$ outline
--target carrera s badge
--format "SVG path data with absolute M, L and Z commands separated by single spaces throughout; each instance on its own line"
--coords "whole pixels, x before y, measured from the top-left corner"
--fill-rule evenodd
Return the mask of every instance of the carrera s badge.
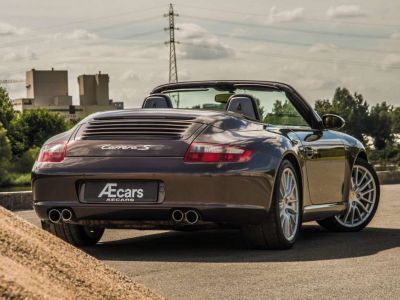
M 103 150 L 133 150 L 142 151 L 151 150 L 149 149 L 153 146 L 149 145 L 119 145 L 103 144 L 105 145 L 100 145 L 100 148 Z

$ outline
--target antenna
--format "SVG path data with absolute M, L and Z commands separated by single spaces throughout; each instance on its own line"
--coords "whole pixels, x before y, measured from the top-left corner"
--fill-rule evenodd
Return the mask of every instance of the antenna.
M 167 31 L 169 31 L 169 35 L 170 37 L 169 41 L 165 42 L 165 44 L 169 44 L 170 46 L 169 72 L 169 82 L 172 83 L 178 82 L 178 78 L 177 63 L 176 57 L 175 44 L 179 44 L 179 42 L 175 40 L 175 30 L 179 30 L 180 29 L 175 27 L 174 18 L 180 15 L 174 13 L 173 5 L 171 3 L 169 6 L 169 10 L 168 14 L 164 14 L 164 17 L 168 17 L 169 19 L 169 27 L 163 29 Z

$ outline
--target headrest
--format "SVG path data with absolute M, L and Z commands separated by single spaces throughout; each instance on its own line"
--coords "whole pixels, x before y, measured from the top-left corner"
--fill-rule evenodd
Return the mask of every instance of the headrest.
M 260 121 L 260 117 L 256 101 L 251 95 L 243 94 L 236 94 L 234 95 L 233 95 L 229 98 L 226 106 L 226 110 L 229 111 L 244 115 L 245 116 L 251 119 L 255 120 Z
M 164 94 L 152 94 L 154 95 L 150 95 L 145 98 L 143 103 L 142 108 L 173 108 L 171 100 L 169 96 Z

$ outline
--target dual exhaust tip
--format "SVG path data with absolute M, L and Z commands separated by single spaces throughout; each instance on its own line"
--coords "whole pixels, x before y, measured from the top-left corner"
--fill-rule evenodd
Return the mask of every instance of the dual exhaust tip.
M 53 223 L 67 222 L 71 221 L 73 215 L 71 210 L 66 208 L 67 209 L 58 210 L 60 209 L 51 209 L 48 214 L 48 216 L 49 220 Z
M 171 215 L 172 219 L 175 223 L 185 223 L 190 225 L 194 225 L 195 224 L 199 221 L 200 217 L 197 211 L 191 209 L 184 212 L 179 209 L 177 209 L 173 211 Z M 49 220 L 53 223 L 68 222 L 72 220 L 73 214 L 71 210 L 67 208 L 61 210 L 59 209 L 54 209 L 56 208 L 49 210 L 48 216 Z
M 172 219 L 175 223 L 186 223 L 191 225 L 195 224 L 199 221 L 200 217 L 197 211 L 193 210 L 188 210 L 185 212 L 179 209 L 177 209 L 173 211 L 171 215 Z

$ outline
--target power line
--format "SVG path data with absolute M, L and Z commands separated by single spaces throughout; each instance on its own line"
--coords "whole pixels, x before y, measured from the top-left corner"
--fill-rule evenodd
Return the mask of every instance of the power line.
M 352 25 L 373 26 L 392 27 L 396 27 L 400 28 L 400 24 L 375 23 L 361 22 L 348 21 L 340 20 L 336 20 L 330 19 L 332 20 L 318 18 L 314 18 L 304 17 L 299 20 L 299 21 L 306 20 L 304 21 L 319 22 L 328 23 L 341 24 Z M 221 12 L 238 15 L 244 16 L 249 15 L 247 16 L 251 16 L 264 17 L 262 18 L 268 17 L 268 15 L 264 13 L 244 12 L 246 13 L 242 12 L 220 9 L 215 8 L 211 9 L 214 11 Z M 208 8 L 190 5 L 184 4 L 180 4 L 180 7 L 181 6 L 189 8 L 210 11 L 210 9 Z
M 157 30 L 152 30 L 144 32 L 134 33 L 136 34 L 130 34 L 122 37 L 122 39 L 132 39 L 134 37 L 146 36 L 151 35 L 158 33 L 160 33 L 163 31 L 159 29 L 155 29 Z
M 51 29 L 68 26 L 69 25 L 89 22 L 94 20 L 98 20 L 106 18 L 111 18 L 119 16 L 134 13 L 132 11 L 126 13 L 114 15 L 107 16 L 74 22 L 72 22 L 56 25 L 52 27 L 38 27 L 33 30 Z M 21 40 L 15 41 L 11 41 L 0 44 L 0 47 L 14 46 L 20 44 L 24 44 L 28 42 L 41 41 L 43 40 L 43 36 L 38 36 L 28 39 L 24 39 L 24 37 L 21 37 Z M 149 21 L 158 18 L 157 14 L 156 16 L 152 16 L 148 17 L 135 19 L 127 21 L 122 23 L 122 25 L 131 24 L 135 24 Z M 98 32 L 111 29 L 114 27 L 121 26 L 121 22 L 120 24 L 115 24 L 91 29 L 92 32 Z
M 119 17 L 132 14 L 141 14 L 148 11 L 153 10 L 159 7 L 160 6 L 153 6 L 148 8 L 139 10 L 135 9 L 136 10 L 131 10 L 116 14 L 114 14 L 103 16 L 91 18 L 87 18 L 70 22 L 68 22 L 51 26 L 44 26 L 32 28 L 34 30 L 44 30 L 57 28 L 64 27 L 72 25 L 87 23 L 89 22 L 101 20 L 112 18 Z
M 178 43 L 175 39 L 175 32 L 178 28 L 175 27 L 174 18 L 180 15 L 174 13 L 173 5 L 171 3 L 169 6 L 169 10 L 168 14 L 165 14 L 164 17 L 168 17 L 169 21 L 169 27 L 164 29 L 169 31 L 169 41 L 164 43 L 171 45 L 170 46 L 169 71 L 169 82 L 178 82 L 178 77 L 177 62 L 176 57 L 175 44 Z
M 311 47 L 315 45 L 315 43 L 300 42 L 286 41 L 279 40 L 268 38 L 260 38 L 248 36 L 234 35 L 227 34 L 221 33 L 213 33 L 213 35 L 221 37 L 228 38 L 247 40 L 267 43 L 278 44 L 298 46 L 307 47 Z M 396 52 L 398 52 L 398 50 L 392 50 L 394 51 L 389 50 L 379 49 L 371 49 L 352 47 L 344 47 L 342 46 L 337 48 L 332 48 L 334 49 L 341 50 L 345 50 L 361 52 L 384 53 L 388 54 L 392 54 Z
M 371 63 L 371 61 L 365 61 L 342 59 L 322 58 L 320 59 L 316 58 L 312 58 L 304 56 L 294 55 L 288 55 L 280 53 L 268 52 L 260 52 L 244 50 L 236 50 L 237 52 L 245 54 L 257 55 L 262 56 L 269 57 L 273 57 L 285 59 L 296 59 L 296 60 L 313 62 L 322 63 L 341 63 L 361 67 L 367 67 L 380 68 L 380 65 L 375 63 Z M 195 47 L 199 47 L 209 49 L 215 49 L 209 46 L 193 43 L 187 42 L 182 42 L 181 44 L 189 45 Z M 395 70 L 400 70 L 400 67 L 389 67 L 386 69 Z
M 150 21 L 158 19 L 161 16 L 157 15 L 152 16 L 148 17 L 132 20 L 130 20 L 123 22 L 115 24 L 107 25 L 108 26 L 97 27 L 91 30 L 95 32 L 104 31 L 108 30 L 113 29 L 116 27 L 120 28 L 120 27 L 124 26 L 128 26 L 134 24 Z
M 265 29 L 294 32 L 301 33 L 323 35 L 328 35 L 342 37 L 362 38 L 367 39 L 389 39 L 388 36 L 368 34 L 350 33 L 337 32 L 317 30 L 305 29 L 295 28 L 281 27 L 268 24 L 260 24 L 244 22 L 233 21 L 227 20 L 217 19 L 206 17 L 201 17 L 190 15 L 186 15 L 185 18 L 209 21 L 211 22 L 224 23 L 232 25 L 254 27 Z

